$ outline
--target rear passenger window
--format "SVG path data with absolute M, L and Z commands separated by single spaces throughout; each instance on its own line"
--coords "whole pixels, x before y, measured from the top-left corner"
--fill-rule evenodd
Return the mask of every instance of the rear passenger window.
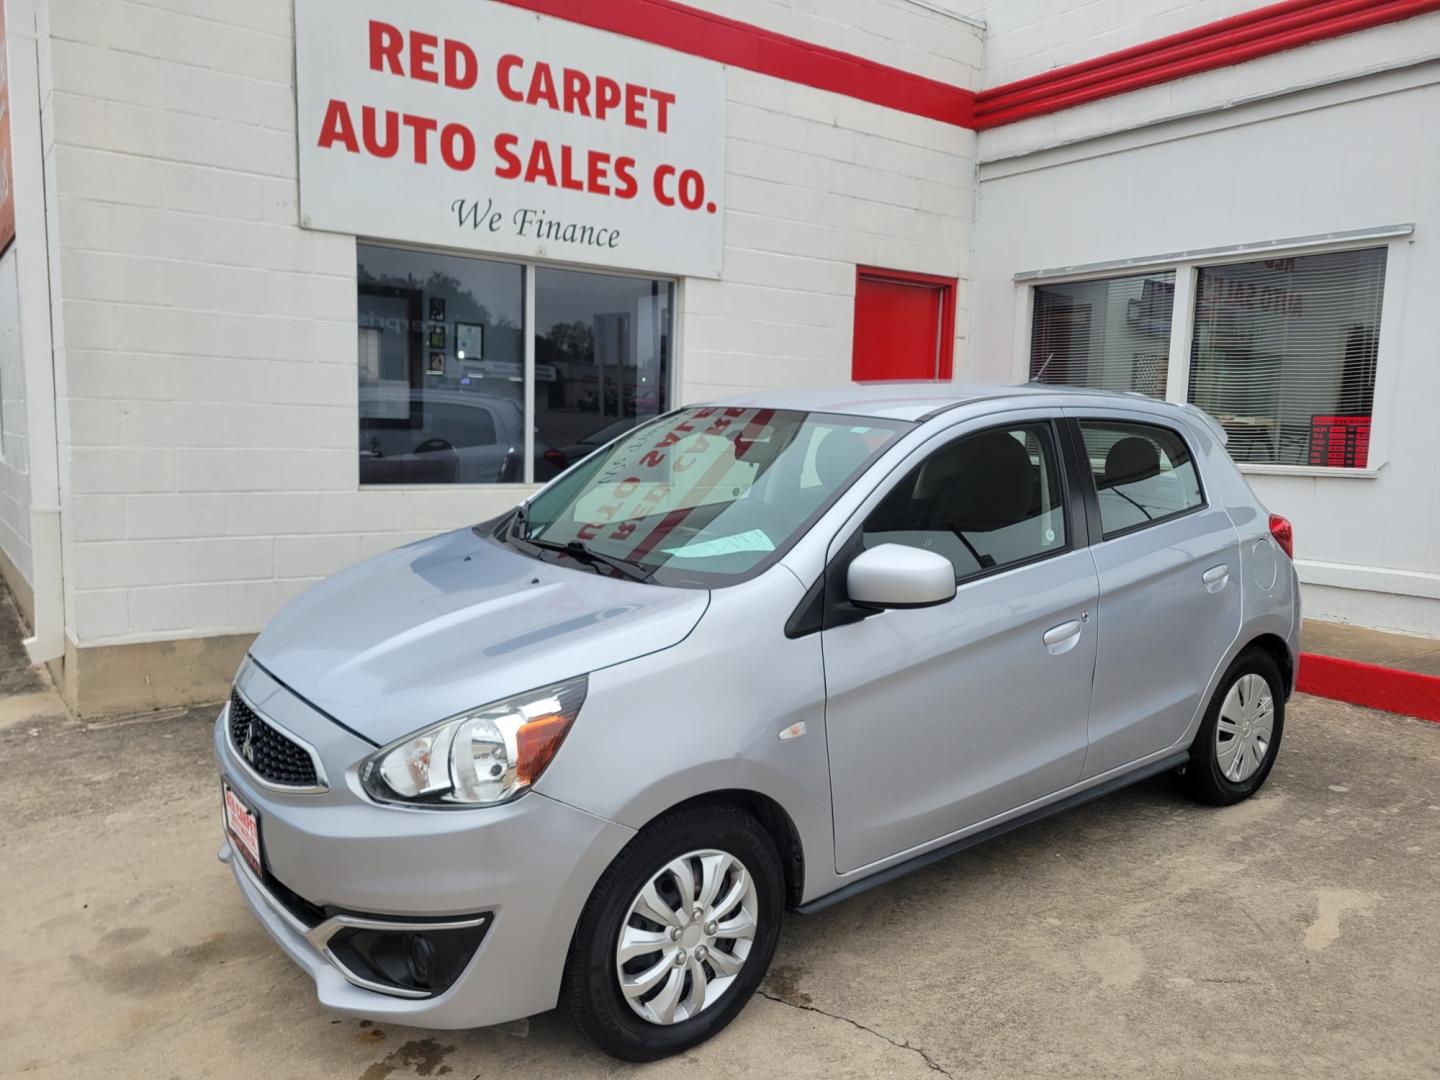
M 1081 421 L 1080 426 L 1098 494 L 1103 533 L 1107 537 L 1177 515 L 1203 504 L 1198 474 L 1187 445 L 1177 433 L 1162 427 L 1118 421 Z
M 1064 549 L 1068 545 L 1063 497 L 1051 427 L 1043 423 L 992 429 L 964 437 L 938 450 L 907 475 L 885 498 L 865 522 L 862 539 L 866 548 L 892 542 L 931 550 L 948 558 L 955 567 L 957 581 Z

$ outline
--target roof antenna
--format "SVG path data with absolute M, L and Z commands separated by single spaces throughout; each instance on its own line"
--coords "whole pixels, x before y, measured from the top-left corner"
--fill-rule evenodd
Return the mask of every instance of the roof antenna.
M 1043 381 L 1043 376 L 1050 363 L 1055 357 L 1056 353 L 1052 352 L 1047 357 L 1039 370 L 1030 380 L 1033 383 L 1038 383 Z

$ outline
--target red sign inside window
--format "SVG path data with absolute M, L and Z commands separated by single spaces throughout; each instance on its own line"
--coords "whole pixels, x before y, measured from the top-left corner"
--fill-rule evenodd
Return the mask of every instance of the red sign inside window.
M 1352 415 L 1312 415 L 1309 462 L 1313 466 L 1365 468 L 1367 462 L 1372 421 L 1370 416 Z

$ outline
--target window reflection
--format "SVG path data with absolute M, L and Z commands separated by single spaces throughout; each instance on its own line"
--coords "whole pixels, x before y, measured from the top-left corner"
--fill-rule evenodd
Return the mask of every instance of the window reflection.
M 1035 286 L 1031 344 L 1030 377 L 1034 381 L 1123 392 L 1138 392 L 1161 398 L 1165 396 L 1174 298 L 1174 270 L 1132 276 Z
M 491 483 L 524 481 L 523 266 L 360 244 L 358 248 L 359 456 L 361 484 Z
M 357 343 L 359 395 L 359 472 L 361 484 L 504 483 L 525 481 L 525 265 L 361 243 L 357 245 Z M 543 268 L 533 270 L 535 293 L 534 442 L 528 477 L 543 483 L 641 422 L 668 409 L 674 288 L 670 281 Z
M 585 457 L 640 422 L 660 414 L 668 407 L 674 286 L 672 282 L 538 267 L 536 274 L 535 400 L 537 433 L 548 449 L 537 463 L 536 479 L 544 479 Z

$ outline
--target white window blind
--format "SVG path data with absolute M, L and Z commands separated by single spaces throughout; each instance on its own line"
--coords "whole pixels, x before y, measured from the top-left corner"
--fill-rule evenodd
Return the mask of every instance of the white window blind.
M 1175 283 L 1174 271 L 1165 271 L 1097 280 L 1040 285 L 1035 286 L 1029 374 L 1033 381 L 1124 392 L 1136 391 L 1157 397 L 1165 395 Z
M 1199 270 L 1189 378 L 1189 400 L 1216 417 L 1228 432 L 1230 453 L 1239 462 L 1326 467 L 1363 467 L 1367 465 L 1386 255 L 1384 247 L 1205 267 Z

